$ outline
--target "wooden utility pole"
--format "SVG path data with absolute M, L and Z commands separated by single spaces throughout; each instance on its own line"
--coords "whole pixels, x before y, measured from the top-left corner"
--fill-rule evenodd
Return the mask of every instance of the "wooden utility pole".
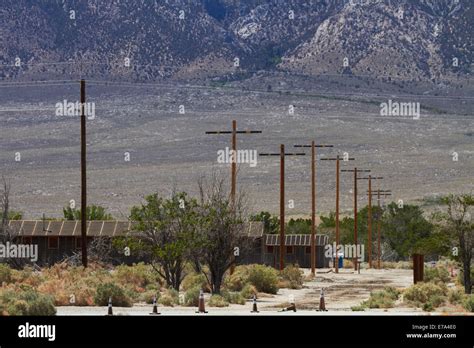
M 368 206 L 368 258 L 369 268 L 372 268 L 372 201 L 371 203 L 372 197 L 372 180 L 376 180 L 383 179 L 383 177 L 374 177 L 370 175 L 367 177 L 358 178 L 358 179 L 363 180 L 368 180 L 368 189 L 369 193 Z
M 356 166 L 354 169 L 342 170 L 340 171 L 343 172 L 353 172 L 354 174 L 354 187 L 353 191 L 354 199 L 354 237 L 355 249 L 357 252 L 358 240 L 357 232 L 358 228 L 358 215 L 357 217 L 358 212 L 357 203 L 358 193 L 357 182 L 358 178 L 357 174 L 359 173 L 366 172 L 370 172 L 370 170 L 368 169 L 358 169 Z M 354 265 L 354 268 L 357 272 L 358 264 L 358 260 L 356 256 L 353 261 Z
M 87 256 L 87 188 L 86 165 L 86 126 L 85 103 L 86 94 L 85 93 L 85 80 L 81 78 L 80 85 L 81 121 L 81 240 L 82 262 L 83 266 L 87 267 L 88 263 Z
M 311 272 L 312 276 L 315 276 L 315 269 L 317 266 L 317 259 L 315 242 L 316 230 L 315 223 L 316 215 L 315 217 L 316 209 L 316 148 L 320 148 L 333 147 L 333 145 L 316 144 L 313 140 L 310 145 L 294 145 L 294 147 L 301 148 L 311 148 L 311 194 L 312 198 L 311 221 Z
M 306 153 L 285 153 L 285 148 L 284 144 L 280 144 L 280 153 L 260 153 L 259 156 L 280 156 L 280 263 L 280 271 L 284 270 L 285 245 L 285 156 L 304 156 Z
M 337 251 L 339 247 L 339 194 L 340 188 L 339 190 L 340 176 L 340 162 L 341 160 L 345 161 L 354 160 L 356 159 L 347 157 L 345 158 L 338 155 L 334 158 L 322 158 L 319 160 L 327 160 L 336 161 L 336 210 L 335 215 L 336 213 L 335 229 L 336 239 L 335 262 L 335 273 L 338 273 L 339 267 L 338 263 L 339 263 L 338 253 Z
M 381 269 L 381 211 L 380 200 L 381 196 L 390 196 L 392 191 L 388 190 L 382 190 L 378 189 L 374 191 L 377 192 L 377 204 L 378 208 L 377 219 L 377 269 Z
M 237 124 L 236 120 L 232 120 L 232 131 L 206 131 L 205 134 L 231 134 L 231 146 L 232 150 L 231 167 L 231 194 L 230 192 L 232 207 L 235 207 L 236 183 L 237 177 L 237 168 L 236 164 L 237 160 L 237 134 L 259 134 L 263 131 L 255 130 L 240 130 L 242 131 L 237 130 Z

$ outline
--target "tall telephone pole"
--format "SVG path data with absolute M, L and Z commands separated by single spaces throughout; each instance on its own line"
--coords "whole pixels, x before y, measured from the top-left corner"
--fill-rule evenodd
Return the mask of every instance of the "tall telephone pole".
M 358 230 L 358 218 L 357 197 L 358 193 L 357 182 L 358 178 L 357 174 L 360 173 L 364 172 L 366 173 L 371 171 L 368 169 L 358 169 L 356 166 L 354 169 L 350 169 L 346 170 L 344 169 L 340 171 L 343 172 L 353 172 L 354 174 L 354 187 L 353 191 L 354 199 L 354 237 L 355 249 L 357 252 L 358 238 L 357 234 Z M 357 264 L 357 257 L 355 257 L 353 262 L 354 264 L 354 268 L 357 272 L 358 265 Z
M 317 266 L 317 259 L 315 243 L 315 239 L 316 231 L 315 223 L 316 215 L 315 217 L 316 207 L 316 148 L 323 148 L 330 147 L 330 148 L 334 147 L 333 145 L 317 144 L 313 141 L 308 145 L 294 145 L 294 147 L 299 148 L 311 148 L 311 194 L 312 198 L 311 221 L 311 272 L 312 276 L 315 276 L 315 269 Z
M 358 178 L 358 179 L 363 180 L 368 180 L 368 192 L 369 190 L 368 196 L 369 194 L 368 203 L 368 258 L 369 268 L 372 268 L 372 201 L 372 180 L 379 180 L 384 178 L 382 177 L 375 177 L 370 175 L 367 177 Z
M 335 261 L 335 273 L 338 273 L 339 267 L 338 263 L 339 263 L 338 253 L 337 251 L 339 247 L 339 209 L 340 175 L 340 160 L 344 161 L 355 160 L 355 158 L 345 157 L 341 157 L 338 155 L 334 158 L 321 158 L 320 160 L 336 161 L 336 213 L 335 211 L 336 217 L 336 224 L 335 228 L 336 240 Z
M 232 159 L 231 164 L 231 197 L 232 207 L 235 207 L 236 183 L 237 177 L 236 163 L 237 161 L 237 134 L 259 134 L 263 132 L 259 130 L 237 130 L 237 124 L 236 120 L 232 120 L 232 131 L 206 131 L 205 134 L 231 134 Z
M 88 262 L 87 257 L 87 188 L 86 165 L 86 126 L 85 103 L 86 96 L 85 91 L 85 80 L 81 78 L 80 83 L 81 122 L 81 240 L 82 262 L 83 266 L 87 267 Z
M 387 197 L 386 196 L 391 196 L 391 190 L 382 190 L 378 189 L 374 191 L 377 193 L 377 200 L 378 212 L 376 216 L 377 216 L 377 269 L 381 269 L 381 209 L 380 202 L 381 196 Z
M 279 263 L 280 271 L 284 270 L 285 245 L 285 156 L 304 156 L 306 153 L 285 153 L 285 148 L 284 144 L 280 144 L 280 153 L 259 153 L 260 156 L 280 156 L 280 258 Z

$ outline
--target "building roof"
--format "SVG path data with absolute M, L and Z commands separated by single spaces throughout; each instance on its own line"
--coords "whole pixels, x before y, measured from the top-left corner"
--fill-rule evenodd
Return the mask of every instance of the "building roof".
M 289 234 L 285 236 L 285 246 L 311 246 L 311 234 Z M 280 246 L 280 236 L 277 234 L 265 234 L 265 245 L 272 246 Z M 328 244 L 328 236 L 323 234 L 315 234 L 315 246 L 322 246 Z
M 68 220 L 64 221 L 22 220 L 10 220 L 9 225 L 15 233 L 25 236 L 39 237 L 42 236 L 58 236 L 63 237 L 74 236 L 81 237 L 81 222 L 78 220 L 74 221 Z M 124 236 L 131 232 L 137 223 L 132 221 L 123 220 L 87 221 L 87 236 L 94 236 L 111 237 Z M 261 237 L 263 234 L 263 222 L 248 222 L 244 224 L 246 234 L 250 237 Z

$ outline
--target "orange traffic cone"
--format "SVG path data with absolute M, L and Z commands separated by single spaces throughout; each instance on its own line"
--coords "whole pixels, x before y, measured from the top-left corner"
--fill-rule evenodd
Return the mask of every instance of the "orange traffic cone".
M 319 311 L 327 311 L 326 307 L 325 306 L 324 291 L 322 288 L 321 291 L 320 298 Z
M 108 305 L 108 314 L 106 315 L 110 316 L 113 316 L 112 302 L 112 298 L 110 297 L 109 296 Z
M 258 309 L 257 308 L 257 302 L 256 295 L 254 295 L 253 298 L 253 307 L 251 313 L 259 313 Z
M 156 295 L 155 297 L 154 295 L 153 302 L 153 306 L 152 313 L 149 314 L 152 315 L 157 315 L 162 314 L 158 312 L 157 303 Z
M 204 295 L 203 290 L 200 290 L 199 298 L 198 311 L 195 312 L 198 313 L 209 313 L 205 310 L 205 306 Z

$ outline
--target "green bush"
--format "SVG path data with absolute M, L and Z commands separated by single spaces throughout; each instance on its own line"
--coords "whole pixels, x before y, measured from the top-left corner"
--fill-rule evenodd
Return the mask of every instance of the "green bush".
M 359 305 L 357 306 L 352 306 L 351 309 L 353 311 L 365 311 L 365 307 L 363 305 Z
M 278 291 L 278 273 L 274 268 L 263 265 L 253 265 L 249 271 L 248 281 L 255 286 L 258 291 L 267 293 L 276 294 Z
M 208 305 L 211 307 L 227 307 L 229 304 L 229 302 L 225 300 L 225 298 L 224 297 L 220 295 L 215 294 L 210 297 Z
M 184 305 L 187 306 L 197 307 L 199 303 L 199 297 L 201 289 L 198 285 L 193 288 L 191 288 L 186 291 L 184 297 Z
M 429 302 L 424 303 L 422 306 L 423 311 L 425 311 L 430 312 L 434 310 L 436 308 L 433 305 L 433 303 L 429 301 Z
M 39 293 L 35 290 L 21 291 L 8 290 L 8 291 L 3 292 L 0 298 L 0 308 L 9 315 L 38 316 L 51 316 L 56 314 L 56 309 L 54 305 L 54 300 L 52 296 Z
M 160 296 L 158 295 L 161 295 L 154 290 L 148 290 L 144 292 L 140 294 L 139 293 L 138 299 L 140 302 L 144 302 L 148 304 L 152 304 L 153 302 L 154 297 L 156 296 L 158 302 Z
M 113 283 L 104 283 L 98 285 L 96 290 L 96 294 L 94 298 L 95 304 L 101 306 L 107 306 L 110 296 L 112 299 L 112 305 L 122 307 L 132 307 L 132 301 L 129 296 L 127 296 L 123 288 Z
M 468 294 L 463 302 L 463 306 L 466 310 L 470 312 L 474 312 L 474 294 L 470 294 L 469 296 Z
M 441 282 L 445 283 L 449 282 L 450 278 L 450 276 L 449 272 L 446 268 L 441 266 L 436 266 L 438 267 L 426 268 L 424 270 L 424 281 L 427 282 Z
M 303 285 L 304 281 L 303 280 L 303 273 L 298 266 L 291 265 L 287 265 L 283 270 L 280 275 L 290 289 L 301 289 Z
M 221 294 L 227 302 L 231 303 L 232 304 L 238 304 L 243 305 L 246 303 L 246 299 L 240 294 L 242 293 L 236 292 L 222 291 Z
M 249 273 L 251 266 L 240 265 L 236 267 L 233 274 L 229 275 L 225 278 L 224 283 L 225 288 L 231 291 L 240 291 L 248 284 L 249 280 Z
M 170 288 L 171 289 L 168 289 L 162 294 L 161 295 L 158 302 L 164 306 L 173 306 L 179 304 L 179 292 L 174 289 Z
M 383 291 L 393 300 L 396 301 L 400 295 L 401 293 L 400 291 L 393 287 L 388 286 L 386 287 L 385 287 Z
M 451 289 L 448 293 L 448 299 L 451 304 L 461 304 L 464 297 L 464 291 L 463 291 L 459 289 Z
M 10 267 L 6 264 L 0 264 L 0 286 L 1 286 L 3 282 L 8 283 L 10 283 L 12 279 L 12 272 Z
M 252 299 L 254 295 L 257 295 L 257 291 L 258 292 L 254 285 L 250 284 L 246 284 L 240 293 L 244 299 Z
M 156 276 L 152 271 L 150 266 L 146 265 L 143 263 L 139 263 L 131 266 L 125 265 L 116 266 L 114 275 L 121 285 L 132 285 L 140 287 L 145 287 L 148 285 L 157 283 L 159 279 Z
M 424 310 L 428 310 L 432 307 L 435 308 L 444 302 L 445 298 L 446 288 L 439 284 L 422 282 L 411 286 L 405 290 L 404 295 L 405 300 L 409 303 L 416 305 L 417 307 L 421 307 L 425 304 Z
M 392 308 L 399 295 L 399 291 L 392 287 L 387 287 L 383 290 L 379 291 L 371 292 L 370 296 L 368 300 L 363 302 L 361 305 L 370 308 Z
M 208 288 L 208 283 L 206 277 L 202 274 L 190 273 L 186 275 L 181 284 L 182 289 L 185 291 L 199 287 L 200 289 L 207 290 Z

